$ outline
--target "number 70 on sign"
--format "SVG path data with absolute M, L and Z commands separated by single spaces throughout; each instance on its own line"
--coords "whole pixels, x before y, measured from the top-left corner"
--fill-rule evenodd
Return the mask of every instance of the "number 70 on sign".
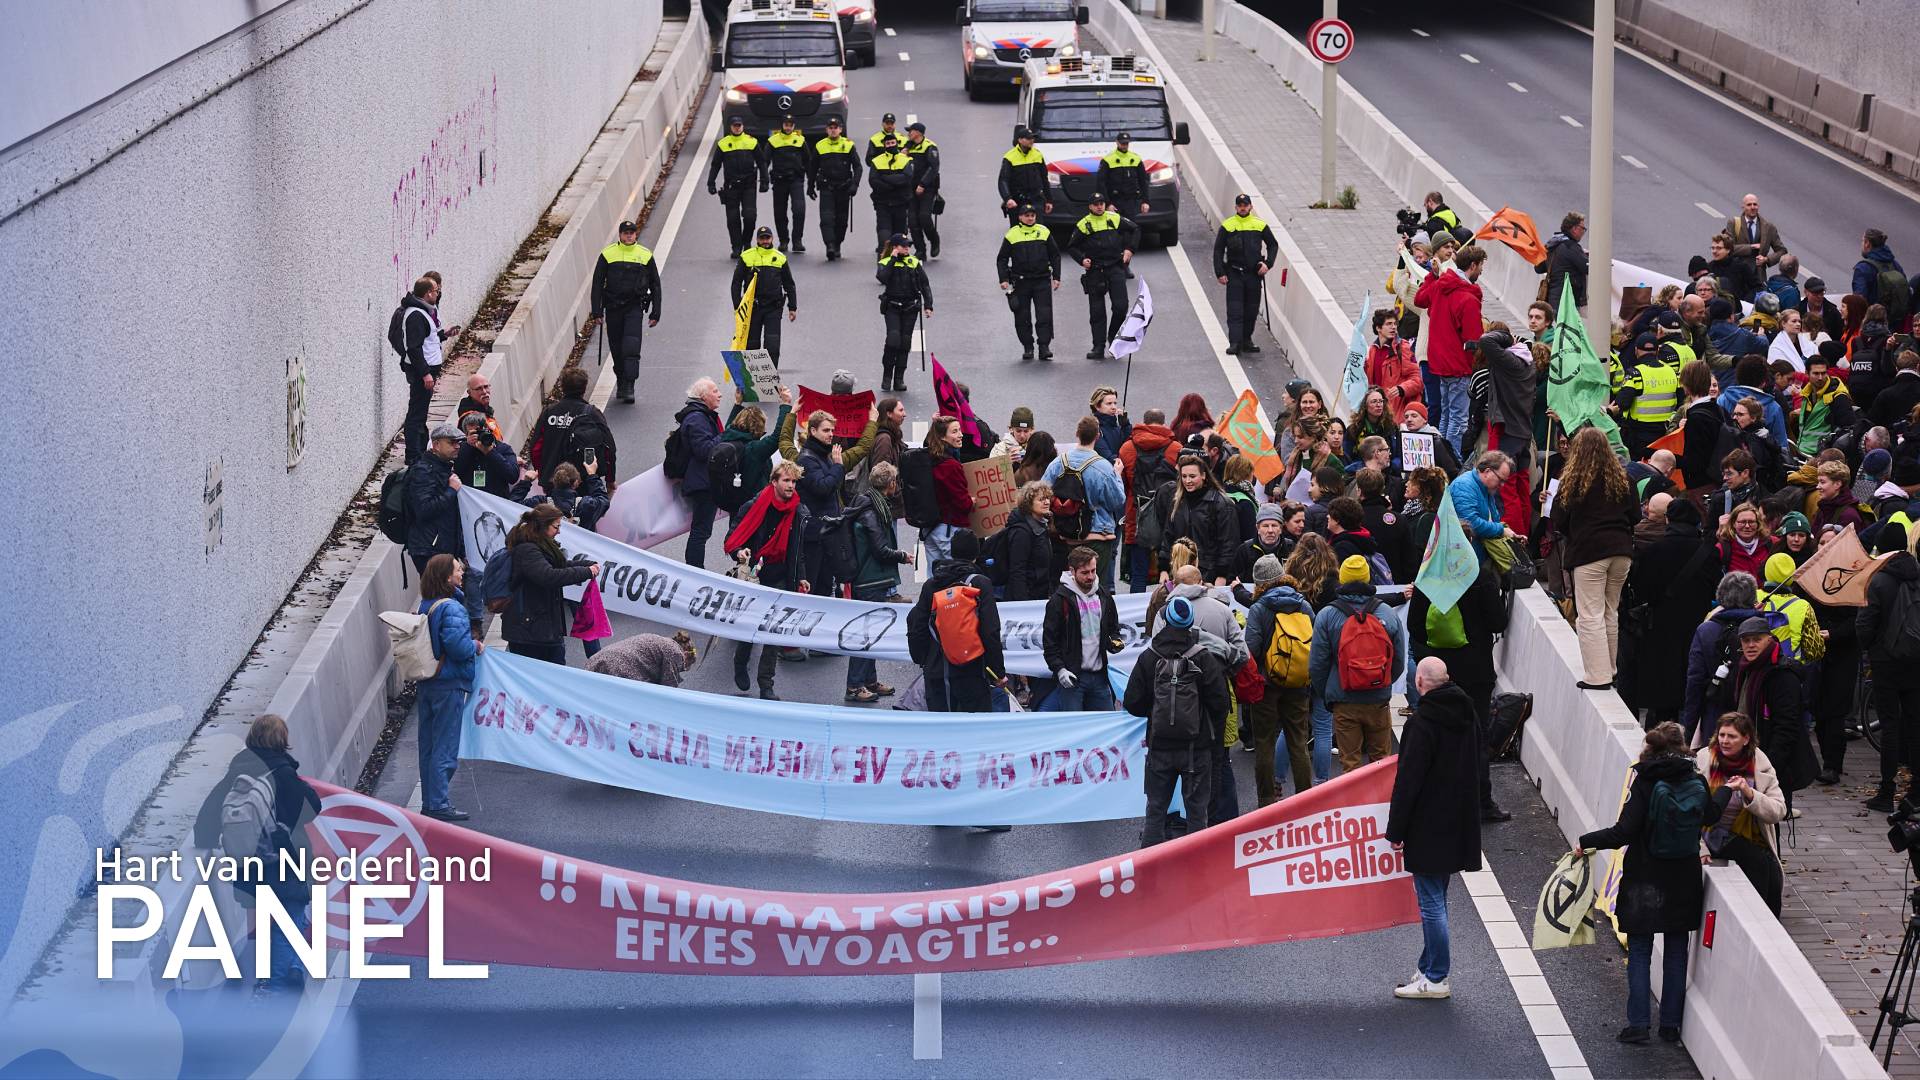
M 1347 58 L 1351 53 L 1355 41 L 1350 25 L 1341 20 L 1323 18 L 1313 23 L 1308 32 L 1308 48 L 1314 58 L 1324 63 L 1336 64 Z

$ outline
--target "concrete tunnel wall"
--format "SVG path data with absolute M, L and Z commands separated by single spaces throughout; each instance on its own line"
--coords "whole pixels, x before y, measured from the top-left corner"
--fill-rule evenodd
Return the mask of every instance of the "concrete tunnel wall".
M 12 528 L 19 546 L 1 587 L 0 826 L 0 988 L 16 985 L 67 906 L 61 899 L 93 879 L 92 847 L 113 843 L 316 552 L 400 425 L 407 393 L 384 331 L 402 290 L 424 269 L 445 274 L 444 320 L 463 324 L 584 153 L 648 56 L 661 22 L 661 0 L 574 0 L 561 18 L 543 5 L 417 0 L 299 0 L 278 7 L 0 154 L 0 278 L 7 282 L 0 367 L 0 454 L 23 513 Z M 298 357 L 306 370 L 305 456 L 288 467 L 287 363 Z M 68 8 L 32 4 L 15 30 L 55 46 Z M 220 539 L 209 547 L 208 470 L 221 469 Z M 165 0 L 125 0 L 153 17 Z

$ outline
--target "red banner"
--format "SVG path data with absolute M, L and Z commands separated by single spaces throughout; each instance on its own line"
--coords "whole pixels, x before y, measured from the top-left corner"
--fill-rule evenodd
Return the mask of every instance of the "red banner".
M 357 864 L 379 861 L 363 878 L 414 884 L 405 898 L 369 903 L 368 923 L 400 924 L 400 936 L 370 940 L 371 949 L 424 957 L 430 944 L 426 876 L 439 876 L 446 961 L 671 974 L 847 975 L 982 970 L 1102 960 L 1363 932 L 1417 921 L 1417 905 L 1399 854 L 1383 839 L 1396 759 L 1389 759 L 1230 822 L 1156 847 L 1025 879 L 970 888 L 887 894 L 783 893 L 692 883 L 594 864 L 490 837 L 315 781 L 324 805 L 313 826 L 314 856 L 335 859 L 353 852 Z M 330 884 L 327 909 L 336 942 L 346 936 L 345 881 Z M 486 882 L 457 880 L 453 866 L 488 852 Z
M 805 438 L 807 420 L 815 410 L 825 410 L 834 416 L 836 423 L 836 439 L 857 439 L 865 429 L 875 402 L 875 395 L 871 390 L 854 394 L 838 395 L 819 392 L 802 385 L 798 401 L 796 443 Z

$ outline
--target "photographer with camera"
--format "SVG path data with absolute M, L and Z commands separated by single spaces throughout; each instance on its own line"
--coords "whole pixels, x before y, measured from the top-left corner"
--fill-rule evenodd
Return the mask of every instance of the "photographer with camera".
M 454 462 L 454 472 L 464 484 L 500 498 L 510 498 L 510 491 L 520 478 L 520 464 L 513 447 L 496 436 L 485 413 L 475 411 L 460 415 L 459 426 L 464 436 Z
M 1461 227 L 1461 222 L 1457 214 L 1447 206 L 1440 192 L 1431 190 L 1424 198 L 1423 205 L 1426 215 L 1425 219 L 1418 227 L 1418 231 L 1423 231 L 1436 240 L 1444 233 L 1452 233 Z M 1412 210 L 1402 210 L 1401 215 L 1412 215 Z M 1460 238 L 1464 244 L 1467 238 Z

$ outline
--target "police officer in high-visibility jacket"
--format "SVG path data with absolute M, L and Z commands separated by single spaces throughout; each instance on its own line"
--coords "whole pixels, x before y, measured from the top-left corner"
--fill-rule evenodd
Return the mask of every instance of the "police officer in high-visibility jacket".
M 827 120 L 824 137 L 814 143 L 809 163 L 809 197 L 818 197 L 820 201 L 820 229 L 827 261 L 840 259 L 840 249 L 846 234 L 851 200 L 859 186 L 863 170 L 862 158 L 854 141 L 845 137 L 838 117 Z
M 775 248 L 772 230 L 762 225 L 756 233 L 756 244 L 740 252 L 731 284 L 732 303 L 737 307 L 750 282 L 756 282 L 754 303 L 750 312 L 746 348 L 765 348 L 777 368 L 779 362 L 781 331 L 779 308 L 785 302 L 787 322 L 797 319 L 797 292 L 787 256 Z
M 707 180 L 708 193 L 719 195 L 726 209 L 731 255 L 737 257 L 752 240 L 757 216 L 756 180 L 760 191 L 767 190 L 767 165 L 757 138 L 745 132 L 743 118 L 736 115 L 729 118 L 728 133 L 718 140 Z M 716 186 L 716 179 L 724 180 Z
M 909 251 L 912 239 L 906 234 L 898 233 L 890 238 L 890 253 L 879 260 L 875 277 L 881 286 L 880 305 L 885 325 L 885 339 L 881 390 L 905 391 L 906 387 L 904 375 L 915 322 L 923 313 L 929 319 L 934 311 L 930 282 L 921 261 Z
M 1040 208 L 1047 213 L 1052 213 L 1053 205 L 1048 199 L 1047 164 L 1044 155 L 1034 147 L 1034 135 L 1030 129 L 1020 125 L 1015 131 L 1016 145 L 1004 154 L 999 167 L 997 185 L 1003 209 L 1008 215 L 1010 224 L 1017 224 L 1018 207 L 1030 204 Z
M 1679 386 L 1677 372 L 1659 357 L 1659 340 L 1651 333 L 1642 333 L 1634 340 L 1631 359 L 1627 365 L 1617 398 L 1622 416 L 1622 437 L 1627 446 L 1631 460 L 1638 461 L 1648 455 L 1650 443 L 1664 436 L 1679 406 Z
M 618 241 L 602 249 L 591 280 L 590 313 L 594 318 L 605 316 L 606 343 L 614 361 L 618 401 L 632 403 L 642 344 L 641 320 L 644 313 L 647 327 L 657 326 L 660 316 L 662 288 L 654 253 L 638 243 L 638 225 L 632 221 L 622 221 L 618 227 Z
M 1083 267 L 1082 284 L 1088 298 L 1091 345 L 1086 358 L 1098 360 L 1105 357 L 1107 348 L 1125 318 L 1129 305 L 1126 282 L 1131 275 L 1129 266 L 1139 239 L 1139 229 L 1133 221 L 1110 209 L 1104 192 L 1093 192 L 1089 199 L 1088 212 L 1076 224 L 1067 241 L 1067 256 Z
M 1277 239 L 1267 224 L 1252 213 L 1252 198 L 1243 192 L 1235 198 L 1235 213 L 1223 219 L 1215 240 L 1213 258 L 1214 273 L 1219 283 L 1227 286 L 1226 303 L 1230 354 L 1257 353 L 1260 349 L 1251 339 L 1264 285 L 1263 279 L 1278 258 Z
M 897 136 L 886 133 L 881 153 L 872 157 L 869 162 L 869 188 L 876 219 L 876 257 L 885 255 L 891 235 L 909 231 L 913 193 L 913 176 L 915 159 L 903 151 Z
M 998 278 L 1014 316 L 1016 333 L 1023 347 L 1022 360 L 1034 360 L 1037 344 L 1040 361 L 1052 361 L 1050 345 L 1053 334 L 1051 292 L 1060 286 L 1059 255 L 1047 226 L 1037 224 L 1038 209 L 1030 203 L 1016 207 L 1016 222 L 1005 234 L 996 258 Z
M 1149 190 L 1149 179 L 1143 160 L 1130 150 L 1131 133 L 1123 131 L 1118 135 L 1114 149 L 1101 158 L 1097 178 L 1098 187 L 1111 199 L 1111 206 L 1124 214 L 1136 212 L 1143 215 L 1150 211 Z
M 1677 311 L 1664 311 L 1654 320 L 1653 331 L 1659 341 L 1658 353 L 1661 359 L 1677 373 L 1688 364 L 1699 357 L 1692 346 L 1683 320 Z
M 911 235 L 916 256 L 922 259 L 938 259 L 940 250 L 940 240 L 937 222 L 937 209 L 940 204 L 940 154 L 936 143 L 926 136 L 926 124 L 916 121 L 908 126 L 907 143 L 900 149 L 913 160 L 912 173 L 913 194 L 910 206 Z
M 808 150 L 805 136 L 796 129 L 794 117 L 789 114 L 782 117 L 780 129 L 770 134 L 767 141 L 767 157 L 773 197 L 773 216 L 780 249 L 804 253 L 804 227 L 806 216 L 805 192 L 808 167 Z
M 886 151 L 885 143 L 890 138 L 904 142 L 903 138 L 896 130 L 896 115 L 888 111 L 882 118 L 881 129 L 869 137 L 865 151 L 865 161 L 870 164 L 874 158 Z

